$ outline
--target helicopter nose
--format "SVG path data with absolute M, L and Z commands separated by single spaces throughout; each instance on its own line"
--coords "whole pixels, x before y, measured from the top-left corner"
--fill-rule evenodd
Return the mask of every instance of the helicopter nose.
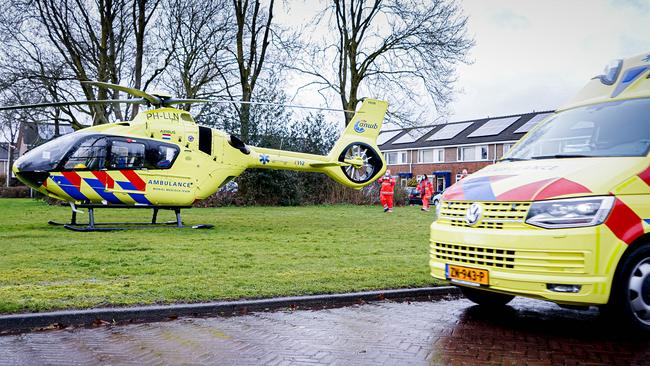
M 14 167 L 14 172 L 17 178 L 24 183 L 34 188 L 38 188 L 42 186 L 45 181 L 49 176 L 49 172 L 37 171 L 21 171 Z

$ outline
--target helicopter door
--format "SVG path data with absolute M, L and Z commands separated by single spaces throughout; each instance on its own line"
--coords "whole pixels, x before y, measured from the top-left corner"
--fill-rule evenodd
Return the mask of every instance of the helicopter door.
M 94 136 L 89 136 L 80 142 L 76 149 L 63 163 L 63 170 L 70 170 L 81 171 L 88 170 L 93 171 L 105 169 L 106 165 L 107 146 L 105 138 Z
M 145 196 L 147 184 L 139 174 L 138 172 L 143 170 L 145 162 L 145 153 L 146 147 L 144 143 L 131 139 L 126 138 L 124 139 L 114 139 L 110 140 L 108 167 L 109 174 L 114 181 L 113 187 L 106 187 L 106 190 L 115 194 L 120 201 L 127 203 L 131 200 L 137 204 L 152 204 Z
M 142 169 L 144 165 L 145 153 L 145 145 L 141 143 L 135 142 L 135 140 L 125 139 L 127 140 L 113 140 L 111 143 L 109 162 L 109 170 L 127 170 Z
M 199 150 L 209 155 L 212 155 L 212 129 L 203 126 L 199 126 Z

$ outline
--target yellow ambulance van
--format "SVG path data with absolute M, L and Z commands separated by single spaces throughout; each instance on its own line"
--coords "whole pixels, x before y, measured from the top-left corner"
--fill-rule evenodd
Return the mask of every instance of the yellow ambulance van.
M 597 305 L 636 329 L 650 332 L 650 146 L 650 53 L 624 60 L 617 60 L 608 65 L 603 75 L 594 77 L 578 95 L 536 126 L 519 141 L 502 160 L 463 179 L 445 191 L 430 232 L 430 266 L 432 276 L 459 286 L 468 299 L 482 306 L 502 306 L 517 296 L 549 300 L 565 306 L 577 307 Z

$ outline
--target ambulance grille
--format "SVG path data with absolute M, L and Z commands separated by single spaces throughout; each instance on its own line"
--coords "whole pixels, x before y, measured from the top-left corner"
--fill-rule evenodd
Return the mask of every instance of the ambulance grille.
M 483 209 L 483 214 L 479 221 L 473 225 L 469 225 L 465 220 L 466 211 L 473 202 L 469 201 L 450 201 L 441 203 L 440 211 L 439 224 L 445 224 L 453 226 L 462 227 L 492 229 L 504 229 L 525 228 L 524 222 L 531 203 L 513 202 L 480 202 Z
M 518 250 L 499 248 L 473 246 L 462 244 L 452 244 L 436 242 L 431 242 L 431 258 L 436 261 L 453 264 L 472 266 L 472 265 L 497 268 L 502 268 L 525 272 L 537 272 L 557 274 L 576 273 L 585 273 L 585 253 L 573 251 L 551 251 L 529 250 Z

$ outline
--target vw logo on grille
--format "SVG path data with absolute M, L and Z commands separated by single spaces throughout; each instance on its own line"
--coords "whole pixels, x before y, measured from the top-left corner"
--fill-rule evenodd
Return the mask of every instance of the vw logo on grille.
M 465 221 L 470 225 L 472 225 L 476 224 L 479 220 L 482 214 L 482 209 L 481 205 L 477 203 L 474 203 L 468 207 L 466 211 L 465 217 Z

